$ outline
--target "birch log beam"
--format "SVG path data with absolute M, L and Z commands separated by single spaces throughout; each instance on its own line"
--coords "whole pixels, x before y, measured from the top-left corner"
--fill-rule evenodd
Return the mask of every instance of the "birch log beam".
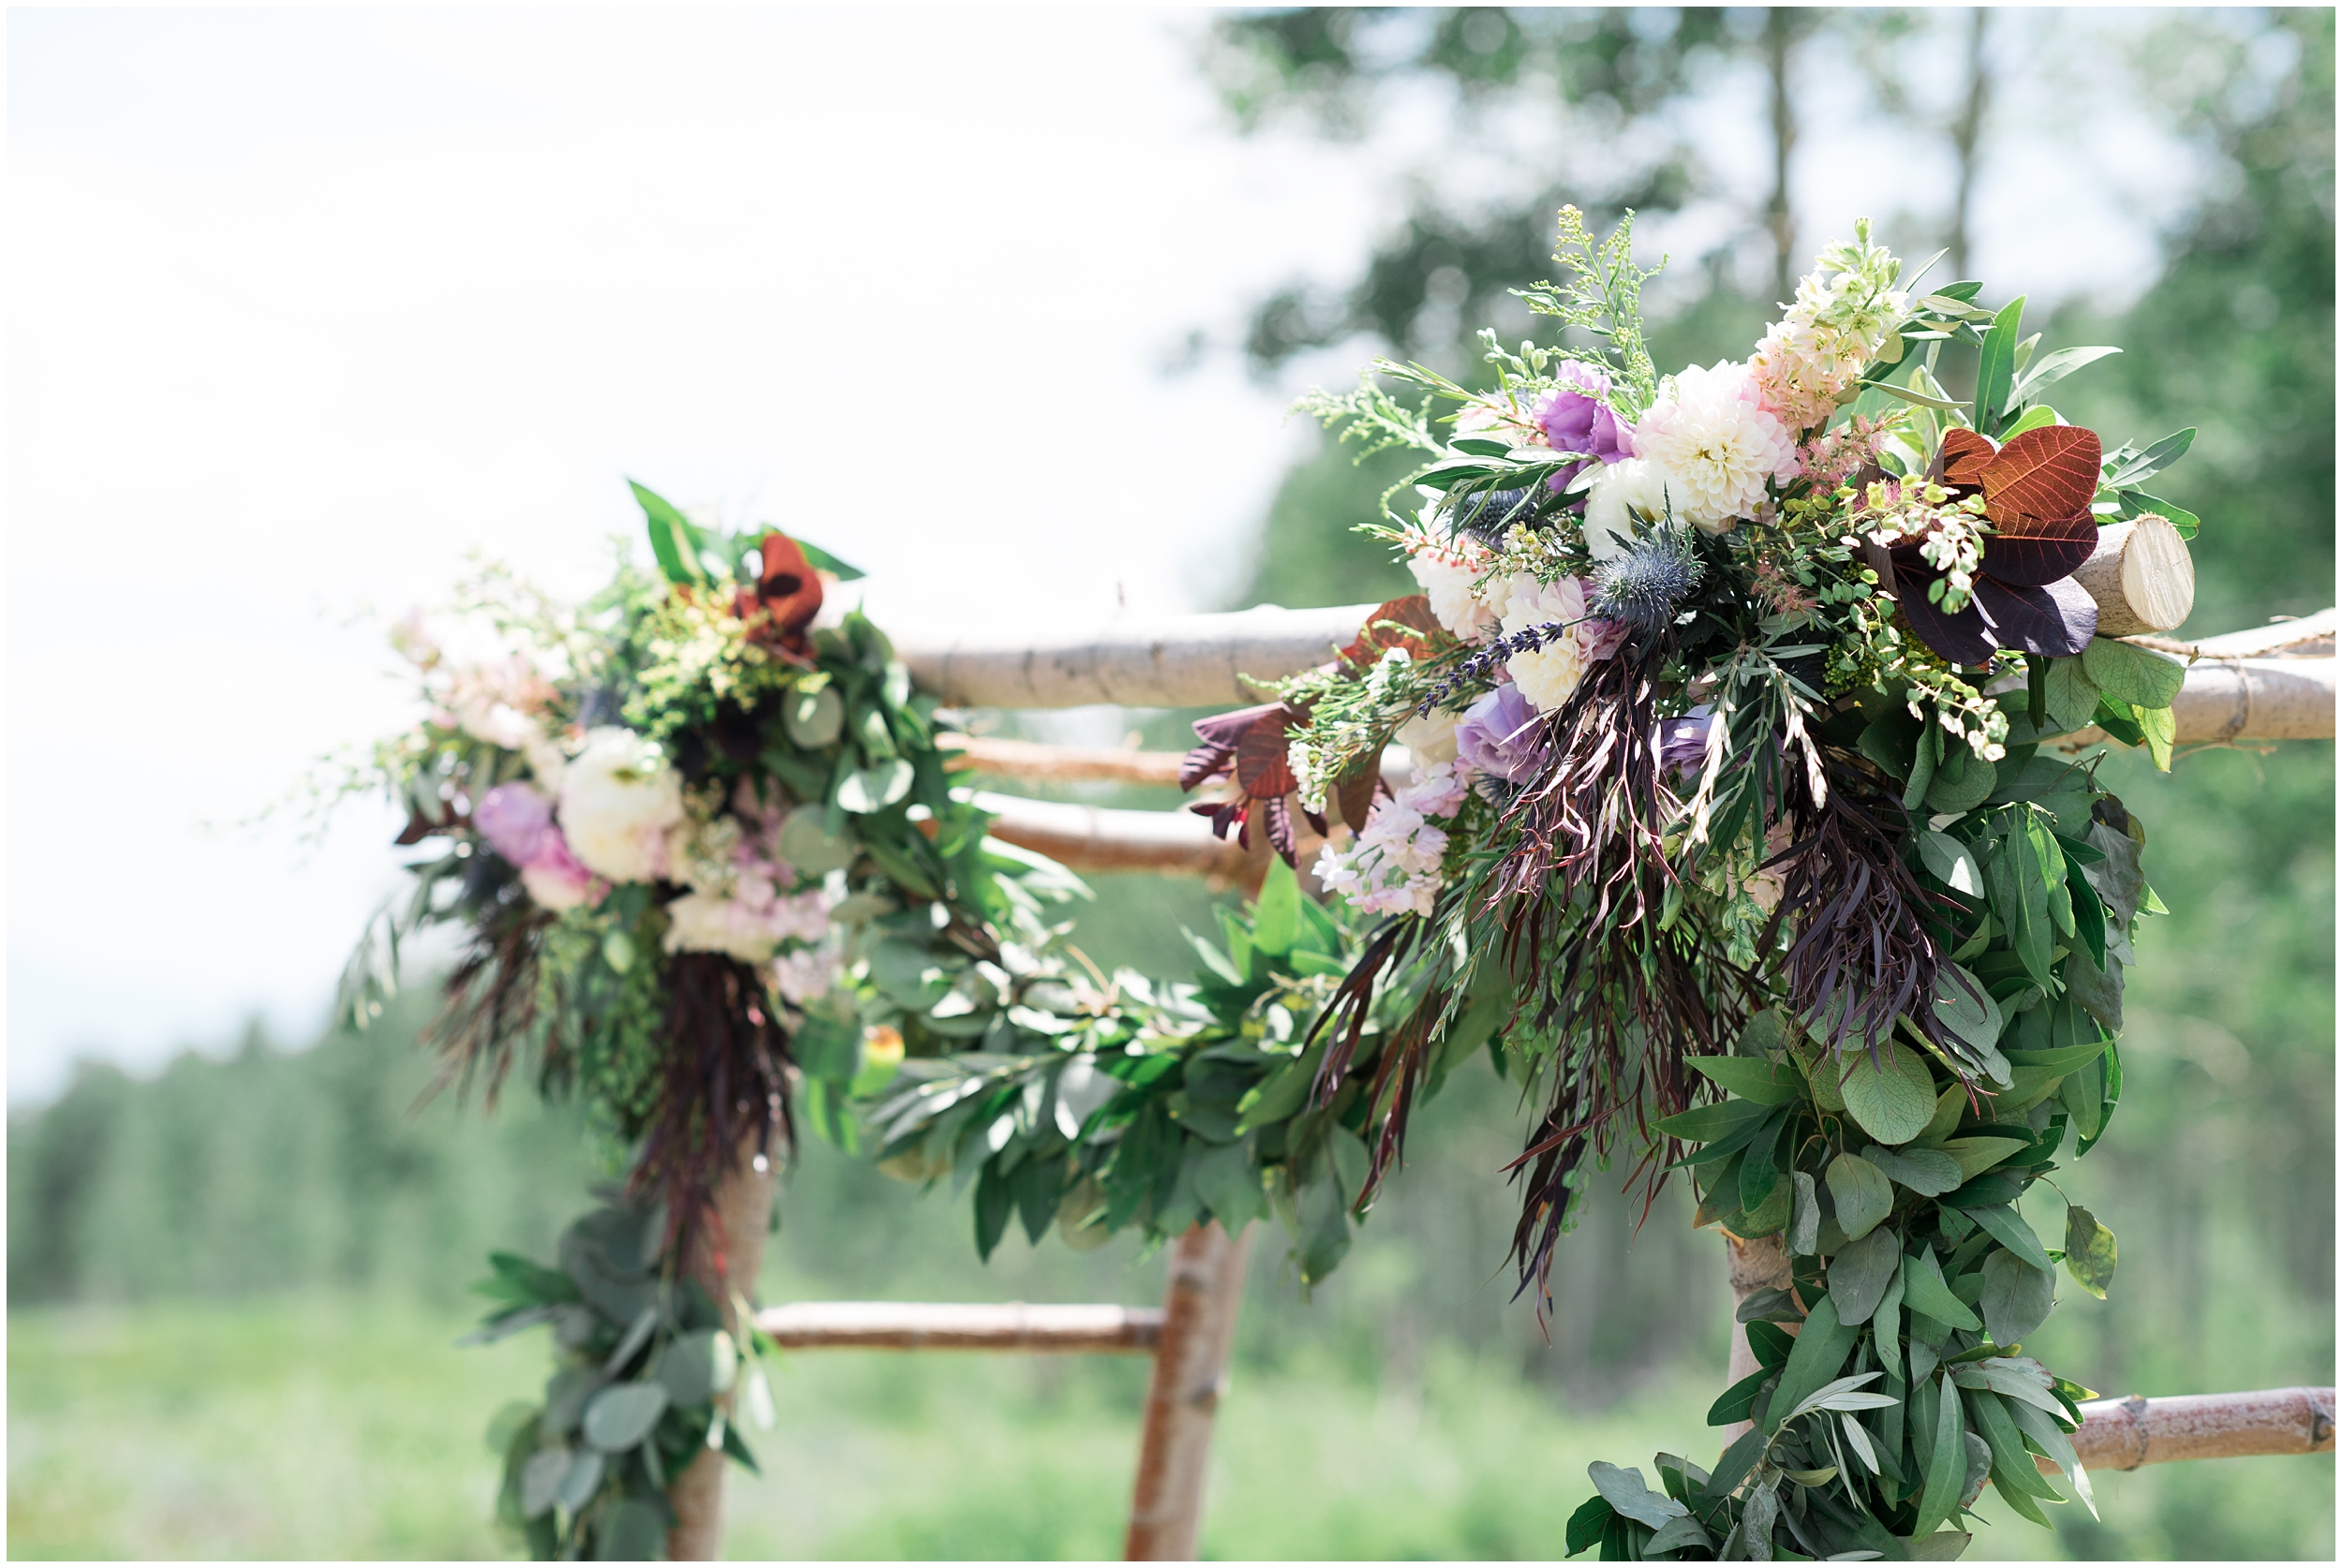
M 1252 1225 L 1232 1239 L 1216 1220 L 1186 1231 L 1172 1250 L 1163 1327 L 1144 1414 L 1140 1456 L 1124 1551 L 1126 1561 L 1193 1561 L 1196 1558 L 1201 1509 L 1216 1407 L 1226 1390 L 1228 1364 L 1253 1237 Z
M 711 1223 L 702 1227 L 687 1261 L 687 1271 L 720 1307 L 727 1330 L 737 1337 L 746 1335 L 749 1325 L 738 1321 L 737 1304 L 754 1291 L 775 1192 L 775 1177 L 768 1162 L 760 1170 L 752 1146 L 742 1150 L 733 1171 L 718 1189 Z M 717 1561 L 722 1557 L 726 1456 L 719 1449 L 705 1449 L 674 1479 L 668 1495 L 677 1519 L 668 1535 L 667 1557 L 674 1561 Z M 734 1395 L 727 1393 L 717 1401 L 730 1417 Z
M 1153 1353 L 1164 1322 L 1162 1309 L 1111 1305 L 954 1304 L 875 1302 L 790 1303 L 760 1310 L 755 1325 L 784 1350 L 973 1351 L 1044 1354 Z
M 972 798 L 980 808 L 997 814 L 989 833 L 998 839 L 1046 856 L 1075 871 L 1156 871 L 1242 881 L 1252 873 L 1256 857 L 1234 842 L 1217 839 L 1205 819 L 1182 810 L 1152 811 L 1093 806 L 1078 803 L 1046 802 L 979 791 Z
M 1748 1339 L 1747 1326 L 1738 1320 L 1738 1310 L 1750 1295 L 1763 1289 L 1787 1289 L 1791 1279 L 1790 1265 L 1778 1235 L 1745 1240 L 1724 1232 L 1727 1254 L 1727 1275 L 1734 1314 L 1729 1330 L 1727 1387 L 1756 1373 L 1759 1364 Z M 1723 1439 L 1727 1445 L 1753 1424 L 1745 1421 L 1727 1426 Z M 1785 1325 L 1794 1334 L 1796 1325 Z
M 2100 526 L 2093 555 L 2073 573 L 2074 581 L 2094 598 L 2098 609 L 2097 634 L 2112 637 L 2166 631 L 2184 624 L 2193 606 L 2195 583 L 2191 555 L 2175 527 L 2159 514 L 2148 514 L 2132 521 Z
M 2335 1390 L 2331 1387 L 2297 1387 L 2240 1393 L 2095 1400 L 2082 1403 L 2083 1428 L 2071 1438 L 2079 1459 L 2090 1469 L 2133 1470 L 2142 1465 L 2190 1459 L 2332 1452 L 2335 1447 Z M 2042 1460 L 2044 1473 L 2053 1473 L 2055 1466 Z
M 1072 629 L 1023 629 L 926 636 L 909 630 L 896 639 L 896 651 L 919 687 L 952 705 L 1008 708 L 1062 708 L 1103 703 L 1159 707 L 1226 706 L 1262 702 L 1266 696 L 1240 678 L 1277 679 L 1329 661 L 1338 648 L 1354 641 L 1373 605 L 1296 610 L 1267 606 L 1236 613 L 1128 621 Z

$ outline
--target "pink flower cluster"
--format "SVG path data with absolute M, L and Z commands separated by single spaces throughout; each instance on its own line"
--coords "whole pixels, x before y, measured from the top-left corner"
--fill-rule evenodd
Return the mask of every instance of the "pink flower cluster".
M 517 868 L 532 899 L 544 908 L 558 911 L 600 901 L 608 886 L 577 860 L 559 827 L 553 821 L 553 803 L 533 785 L 523 782 L 508 782 L 490 789 L 473 807 L 472 822 L 495 852 Z
M 1418 781 L 1374 804 L 1363 833 L 1345 850 L 1327 844 L 1313 870 L 1327 890 L 1342 895 L 1357 908 L 1374 913 L 1412 912 L 1429 916 L 1442 879 L 1441 865 L 1448 846 L 1447 830 L 1433 819 L 1451 819 L 1461 805 L 1467 790 L 1454 764 L 1444 763 L 1428 770 Z

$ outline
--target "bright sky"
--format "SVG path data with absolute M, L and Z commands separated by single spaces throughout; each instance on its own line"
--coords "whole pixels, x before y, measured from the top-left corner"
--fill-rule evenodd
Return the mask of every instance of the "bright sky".
M 397 882 L 385 812 L 360 802 L 319 850 L 232 825 L 285 792 L 316 755 L 397 729 L 413 712 L 382 651 L 380 619 L 441 596 L 477 546 L 564 593 L 598 584 L 611 534 L 640 530 L 621 478 L 797 530 L 874 571 L 870 606 L 884 622 L 1048 619 L 1201 607 L 1240 582 L 1250 535 L 1302 434 L 1281 421 L 1291 389 L 1253 386 L 1225 357 L 1179 377 L 1161 369 L 1195 325 L 1230 336 L 1246 302 L 1297 274 L 1344 282 L 1389 216 L 1392 172 L 1445 122 L 1430 111 L 1394 114 L 1380 155 L 1227 134 L 1193 64 L 1195 19 L 1096 9 L 1010 14 L 699 11 L 17 11 L 8 18 L 8 803 L 7 1090 L 12 1103 L 54 1093 L 77 1053 L 148 1067 L 259 1012 L 285 1040 L 311 1036 L 363 917 Z M 2085 181 L 2056 194 L 2092 225 L 2089 258 L 1981 223 L 1983 260 L 2035 266 L 2034 295 L 2148 276 L 2154 208 Z M 1859 103 L 1817 89 L 1799 195 L 1816 241 L 1860 212 L 1891 143 L 1856 135 Z M 1694 127 L 1729 178 L 1754 185 L 1755 97 Z M 2170 167 L 2117 122 L 2099 169 Z M 1913 211 L 1945 170 L 1920 154 Z M 1337 354 L 1294 377 L 1347 378 Z

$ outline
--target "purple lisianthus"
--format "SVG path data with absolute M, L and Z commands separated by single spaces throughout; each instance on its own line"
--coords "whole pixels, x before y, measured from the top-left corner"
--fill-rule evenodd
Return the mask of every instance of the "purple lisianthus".
M 1595 460 L 1610 465 L 1634 455 L 1634 424 L 1619 418 L 1608 402 L 1609 379 L 1601 370 L 1578 361 L 1564 361 L 1557 367 L 1558 385 L 1536 410 L 1536 421 L 1555 451 L 1586 453 L 1590 459 L 1561 469 L 1548 481 L 1550 490 L 1562 492 Z
M 1534 776 L 1548 760 L 1543 736 L 1544 717 L 1515 683 L 1507 683 L 1475 700 L 1456 726 L 1455 740 L 1459 760 L 1476 771 L 1516 785 Z
M 1720 718 L 1705 703 L 1697 705 L 1682 717 L 1662 721 L 1659 726 L 1659 762 L 1662 771 L 1688 772 L 1704 765 L 1711 731 Z
M 509 782 L 493 787 L 479 800 L 472 814 L 473 824 L 497 854 L 518 868 L 533 864 L 542 851 L 545 836 L 551 829 L 552 803 L 532 785 L 522 782 Z

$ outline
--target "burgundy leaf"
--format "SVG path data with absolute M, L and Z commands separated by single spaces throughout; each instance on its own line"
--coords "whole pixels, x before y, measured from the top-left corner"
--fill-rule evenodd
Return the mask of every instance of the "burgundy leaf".
M 1971 429 L 1956 426 L 1946 434 L 1938 457 L 1941 467 L 1940 477 L 1949 487 L 1973 488 L 1982 484 L 1982 471 L 1997 455 L 1989 438 Z
M 1984 542 L 1980 561 L 1980 574 L 2005 584 L 2022 586 L 2040 586 L 2068 577 L 2090 557 L 2097 545 L 2098 526 L 2086 511 L 2054 522 L 2023 514 Z
M 1922 565 L 1917 571 L 1906 566 L 1897 571 L 1896 597 L 1912 632 L 1921 643 L 1940 656 L 1956 664 L 1979 664 L 1988 660 L 1998 644 L 1993 629 L 1976 602 L 1955 614 L 1948 614 L 1928 600 L 1927 592 L 1935 575 Z
M 2009 528 L 2020 515 L 2054 520 L 2085 513 L 2097 491 L 2100 469 L 2100 443 L 2095 432 L 2077 426 L 2056 425 L 2035 428 L 2012 438 L 1980 472 L 1990 516 L 1996 525 Z
M 1282 704 L 1276 704 L 1249 726 L 1238 745 L 1233 772 L 1234 780 L 1245 795 L 1258 799 L 1281 799 L 1298 788 L 1288 759 L 1287 733 L 1298 717 Z
M 1232 711 L 1195 721 L 1193 727 L 1202 743 L 1182 760 L 1179 780 L 1182 791 L 1191 791 L 1208 779 L 1223 774 L 1234 759 L 1240 742 L 1253 725 L 1267 716 L 1282 711 L 1283 704 L 1272 703 Z
M 2052 657 L 2078 655 L 2086 649 L 2097 629 L 2097 607 L 2087 592 L 2068 577 L 2042 585 L 2012 585 L 1989 578 L 1979 578 L 1975 584 L 1975 605 L 1989 621 L 1999 646 Z
M 1395 645 L 1405 646 L 1412 658 L 1422 658 L 1437 645 L 1454 641 L 1433 615 L 1426 595 L 1416 594 L 1388 600 L 1378 606 L 1368 617 L 1356 640 L 1341 652 L 1341 659 L 1355 665 L 1368 665 L 1378 659 L 1386 649 Z M 1403 631 L 1383 623 L 1393 623 L 1411 629 Z
M 1337 780 L 1334 792 L 1341 820 L 1356 833 L 1362 833 L 1375 798 L 1383 791 L 1383 783 L 1379 772 L 1369 761 L 1369 764 Z

